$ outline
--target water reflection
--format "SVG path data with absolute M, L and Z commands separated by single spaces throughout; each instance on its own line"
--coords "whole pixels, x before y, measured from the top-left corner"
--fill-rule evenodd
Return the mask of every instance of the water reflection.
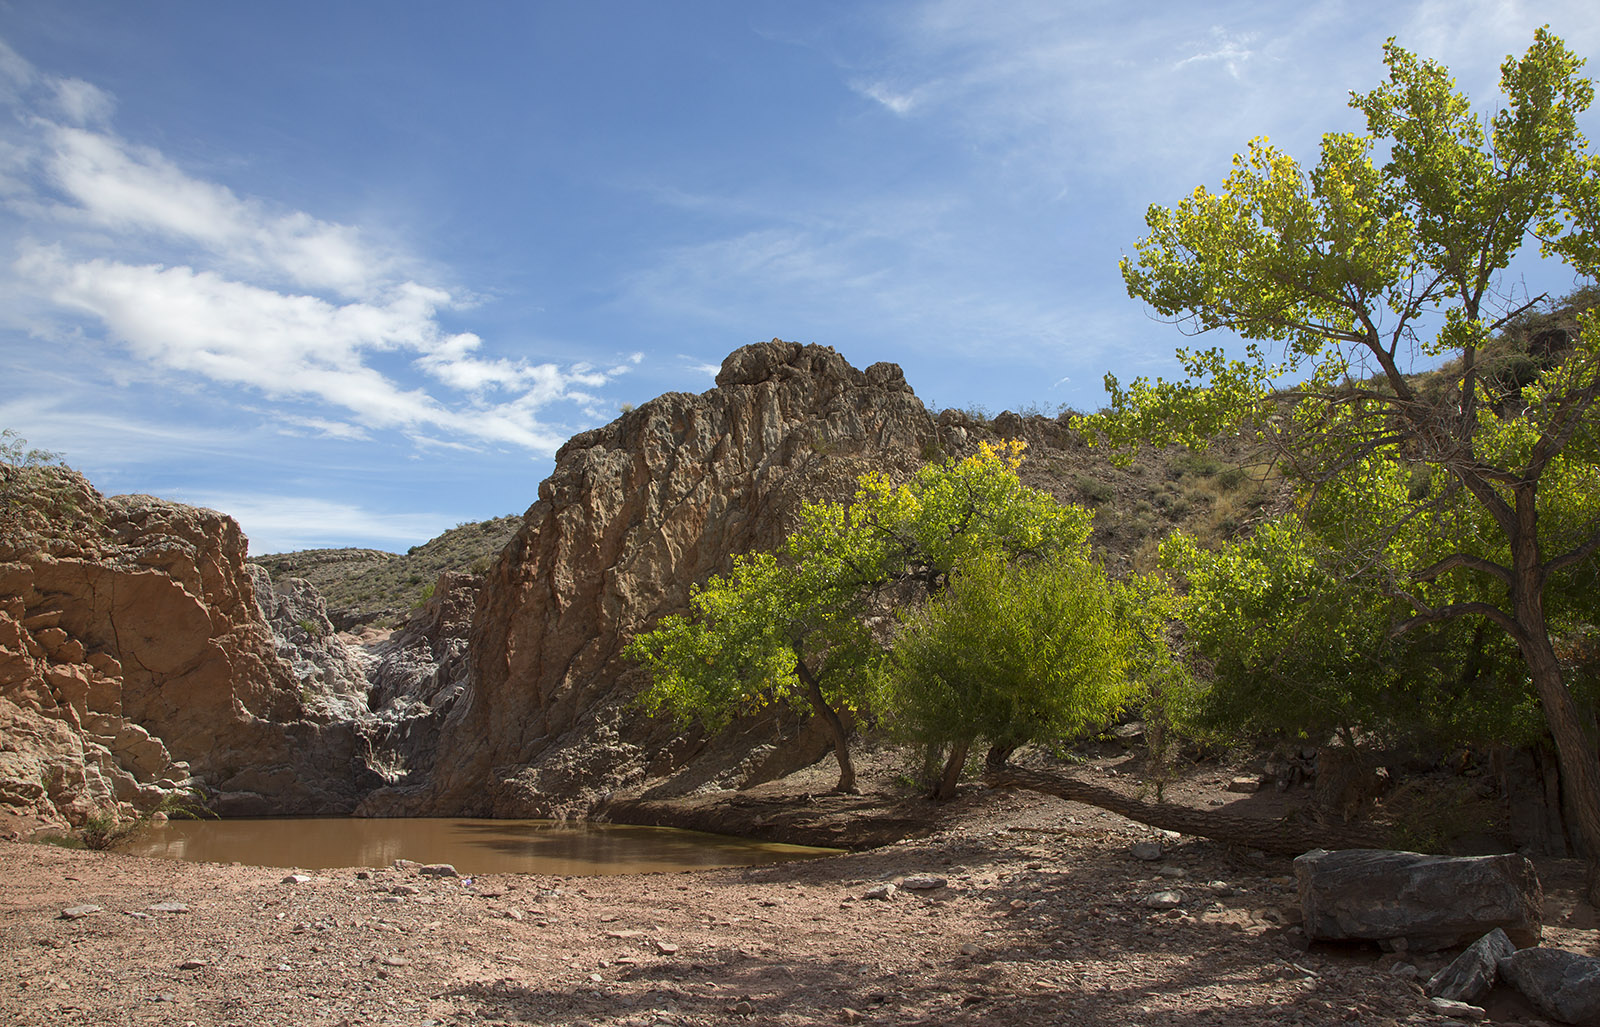
M 299 818 L 176 821 L 152 828 L 124 849 L 135 854 L 173 859 L 315 869 L 356 866 L 385 867 L 398 859 L 454 864 L 462 874 L 531 873 L 558 875 L 600 875 L 663 872 L 723 866 L 756 865 L 833 854 L 835 850 L 786 845 L 674 829 L 533 820 Z

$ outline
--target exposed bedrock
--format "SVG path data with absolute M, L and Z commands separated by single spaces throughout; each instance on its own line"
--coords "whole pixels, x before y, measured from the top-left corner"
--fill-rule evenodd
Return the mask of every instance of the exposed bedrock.
M 9 812 L 74 823 L 105 807 L 147 809 L 167 795 L 200 785 L 218 808 L 233 813 L 347 812 L 375 779 L 365 770 L 355 727 L 339 714 L 335 691 L 350 688 L 295 653 L 282 653 L 256 599 L 244 561 L 246 543 L 235 521 L 221 514 L 143 496 L 103 497 L 72 471 L 3 467 L 6 504 L 0 529 L 0 806 Z
M 732 555 L 775 546 L 794 528 L 803 503 L 852 496 L 858 476 L 870 469 L 905 475 L 941 444 L 952 447 L 892 363 L 856 370 L 831 348 L 776 341 L 740 348 L 724 361 L 714 389 L 699 395 L 668 393 L 566 443 L 516 535 L 489 574 L 474 611 L 469 648 L 470 680 L 443 719 L 431 776 L 374 792 L 360 808 L 370 814 L 580 815 L 618 789 L 636 789 L 649 778 L 654 791 L 743 783 L 781 772 L 820 755 L 819 739 L 802 725 L 778 723 L 789 743 L 774 745 L 772 725 L 741 724 L 713 740 L 641 714 L 631 702 L 645 683 L 642 672 L 620 655 L 629 637 L 666 614 L 686 609 L 690 587 L 729 567 Z

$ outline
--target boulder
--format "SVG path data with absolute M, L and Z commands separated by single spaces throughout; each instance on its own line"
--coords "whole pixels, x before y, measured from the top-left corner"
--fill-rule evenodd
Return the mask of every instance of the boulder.
M 1499 974 L 1547 1015 L 1567 1023 L 1587 1025 L 1600 1024 L 1600 960 L 1559 949 L 1527 948 L 1499 960 Z
M 1498 961 L 1515 953 L 1517 948 L 1503 930 L 1496 928 L 1472 944 L 1458 957 L 1431 977 L 1426 983 L 1425 990 L 1429 996 L 1474 1004 L 1493 987 L 1498 975 Z
M 1448 857 L 1386 850 L 1352 849 L 1335 851 L 1312 850 L 1294 861 L 1305 931 L 1310 941 L 1361 940 L 1402 943 L 1409 949 L 1436 950 L 1466 943 L 1499 927 L 1517 945 L 1536 945 L 1541 933 L 1542 889 L 1530 861 L 1521 856 Z

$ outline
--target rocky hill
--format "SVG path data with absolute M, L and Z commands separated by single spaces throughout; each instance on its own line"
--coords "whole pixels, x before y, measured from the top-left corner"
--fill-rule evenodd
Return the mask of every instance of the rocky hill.
M 1276 491 L 1233 465 L 1247 454 L 1148 453 L 1128 469 L 1115 468 L 1059 417 L 928 412 L 892 363 L 857 369 L 830 348 L 772 340 L 731 353 L 709 392 L 664 395 L 566 443 L 526 514 L 460 527 L 402 556 L 369 550 L 319 550 L 244 560 L 245 541 L 231 518 L 146 497 L 102 497 L 70 471 L 9 467 L 0 568 L 0 713 L 8 724 L 0 757 L 0 806 L 69 821 L 113 800 L 144 807 L 189 784 L 229 811 L 521 816 L 582 815 L 619 794 L 652 796 L 765 781 L 822 757 L 825 740 L 785 713 L 743 721 L 713 739 L 643 715 L 631 701 L 646 682 L 621 653 L 633 633 L 686 606 L 689 590 L 743 552 L 774 547 L 794 526 L 804 503 L 849 498 L 864 471 L 906 475 L 926 460 L 970 454 L 984 439 L 1025 437 L 1031 445 L 1022 472 L 1027 483 L 1097 509 L 1095 544 L 1113 569 L 1147 566 L 1155 540 L 1176 524 L 1207 534 L 1244 531 Z M 336 631 L 373 622 L 404 625 L 384 642 L 363 649 Z M 23 488 L 13 478 L 48 473 L 54 491 Z

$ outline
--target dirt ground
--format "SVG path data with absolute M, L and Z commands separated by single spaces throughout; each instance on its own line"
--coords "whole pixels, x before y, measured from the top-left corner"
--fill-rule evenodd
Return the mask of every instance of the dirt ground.
M 306 881 L 285 881 L 288 869 L 182 863 L 0 841 L 0 1024 L 388 1025 L 539 1024 L 604 1027 L 725 1024 L 1074 1024 L 1125 1027 L 1279 1024 L 1447 1024 L 1429 1008 L 1418 983 L 1450 957 L 1386 954 L 1371 946 L 1307 946 L 1300 932 L 1290 860 L 1155 831 L 1102 810 L 1036 794 L 971 788 L 942 810 L 933 834 L 854 854 L 773 866 L 626 877 L 430 876 L 415 865 L 308 872 Z M 1552 861 L 1539 864 L 1548 902 L 1544 944 L 1600 956 L 1594 912 L 1578 900 L 1581 867 Z M 1519 996 L 1500 988 L 1486 1005 L 1494 1023 L 1541 1024 Z M 1240 805 L 1218 776 L 1200 775 L 1186 786 L 1185 802 Z M 943 885 L 871 899 L 869 889 L 933 874 Z M 1152 837 L 1164 843 L 1161 860 L 1137 860 L 1129 846 Z M 1163 889 L 1182 893 L 1177 909 L 1151 910 L 1146 898 Z M 789 783 L 794 803 L 807 803 L 807 780 Z M 1261 796 L 1269 814 L 1284 800 Z

